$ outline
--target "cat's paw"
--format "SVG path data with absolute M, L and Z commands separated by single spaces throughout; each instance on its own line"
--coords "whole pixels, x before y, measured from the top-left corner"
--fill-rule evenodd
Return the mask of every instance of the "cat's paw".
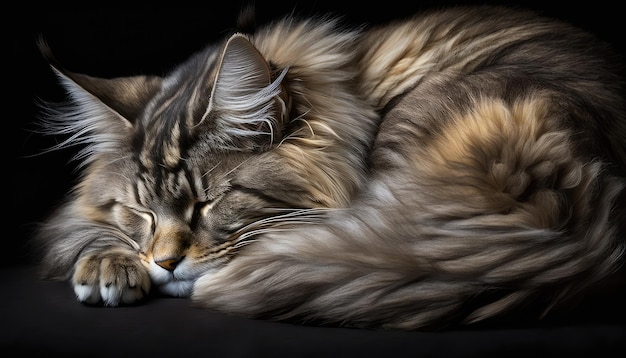
M 137 254 L 121 250 L 112 249 L 104 252 L 91 253 L 84 256 L 76 263 L 72 281 L 74 291 L 79 301 L 90 304 L 102 303 L 108 306 L 116 306 L 122 303 L 129 304 L 141 300 L 150 290 L 151 282 L 147 271 Z

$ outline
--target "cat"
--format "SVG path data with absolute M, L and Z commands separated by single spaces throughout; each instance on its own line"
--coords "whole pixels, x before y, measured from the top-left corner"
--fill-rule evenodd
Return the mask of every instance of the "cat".
M 165 75 L 98 78 L 69 71 L 60 65 L 43 39 L 38 44 L 72 101 L 47 107 L 41 122 L 45 134 L 65 137 L 55 148 L 79 145 L 76 157 L 82 174 L 66 199 L 42 224 L 36 237 L 44 278 L 69 281 L 80 303 L 113 306 L 141 303 L 151 292 L 190 299 L 197 306 L 251 318 L 376 329 L 413 330 L 472 324 L 499 317 L 536 303 L 537 319 L 596 289 L 620 271 L 624 255 L 624 187 L 626 180 L 626 123 L 621 70 L 609 46 L 571 25 L 527 11 L 496 6 L 459 6 L 426 11 L 381 25 L 348 28 L 339 17 L 288 15 L 249 31 L 232 30 L 220 43 L 210 44 Z M 252 21 L 249 14 L 241 16 L 239 30 Z

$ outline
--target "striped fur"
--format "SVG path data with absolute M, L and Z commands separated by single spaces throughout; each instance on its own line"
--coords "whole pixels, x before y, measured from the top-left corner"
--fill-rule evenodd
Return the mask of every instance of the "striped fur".
M 622 85 L 609 49 L 584 32 L 535 14 L 495 7 L 458 8 L 432 11 L 379 27 L 348 29 L 331 17 L 280 19 L 250 34 L 236 33 L 198 53 L 166 76 L 139 76 L 106 80 L 73 73 L 51 62 L 73 102 L 51 113 L 44 125 L 51 134 L 68 136 L 60 145 L 86 144 L 76 158 L 82 161 L 83 175 L 63 206 L 43 225 L 39 237 L 46 277 L 71 281 L 79 301 L 115 306 L 141 300 L 150 289 L 177 296 L 188 296 L 200 306 L 249 317 L 371 328 L 420 329 L 482 321 L 535 303 L 538 316 L 567 304 L 614 277 L 624 261 L 624 191 L 626 168 L 626 123 Z M 52 60 L 49 49 L 42 43 L 42 51 Z

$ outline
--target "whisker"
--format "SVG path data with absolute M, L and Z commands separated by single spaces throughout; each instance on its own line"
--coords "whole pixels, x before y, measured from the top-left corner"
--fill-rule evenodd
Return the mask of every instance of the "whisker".
M 221 166 L 222 162 L 220 162 L 218 163 L 214 166 L 201 175 L 202 178 L 206 177 L 209 174 L 218 167 Z
M 321 223 L 326 216 L 327 212 L 338 209 L 319 208 L 307 209 L 270 208 L 265 210 L 266 213 L 276 212 L 280 214 L 264 217 L 249 223 L 236 230 L 230 239 L 218 245 L 209 248 L 204 258 L 211 260 L 235 254 L 237 250 L 258 241 L 258 237 L 264 234 L 287 231 L 298 225 L 308 225 Z
M 299 115 L 293 119 L 292 118 L 292 122 L 301 121 L 305 123 L 305 125 L 309 128 L 312 137 L 315 137 L 315 133 L 312 127 L 305 117 L 310 111 L 310 109 Z M 298 132 L 302 131 L 302 128 L 299 128 L 299 129 L 292 133 L 286 136 L 278 143 L 278 147 L 282 145 L 285 141 L 290 139 L 294 137 Z
M 234 245 L 233 244 L 233 249 L 238 249 L 248 245 L 255 242 L 260 241 L 258 240 L 248 240 L 240 242 L 239 242 Z

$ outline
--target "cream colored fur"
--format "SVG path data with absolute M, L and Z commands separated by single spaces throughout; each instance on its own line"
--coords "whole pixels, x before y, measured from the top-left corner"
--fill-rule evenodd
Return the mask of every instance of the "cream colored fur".
M 39 237 L 44 255 L 44 269 L 49 277 L 71 280 L 79 301 L 115 305 L 141 300 L 151 288 L 175 296 L 189 296 L 199 306 L 248 317 L 371 328 L 420 329 L 483 321 L 532 304 L 535 318 L 578 299 L 617 275 L 624 258 L 624 190 L 626 170 L 626 126 L 622 85 L 606 49 L 591 36 L 565 24 L 522 11 L 493 7 L 476 7 L 433 11 L 373 28 L 345 29 L 337 19 L 288 17 L 269 24 L 250 34 L 237 33 L 197 54 L 166 76 L 104 80 L 76 74 L 54 65 L 76 103 L 47 124 L 53 134 L 77 133 L 65 143 L 85 142 L 83 177 L 65 204 L 44 225 Z

